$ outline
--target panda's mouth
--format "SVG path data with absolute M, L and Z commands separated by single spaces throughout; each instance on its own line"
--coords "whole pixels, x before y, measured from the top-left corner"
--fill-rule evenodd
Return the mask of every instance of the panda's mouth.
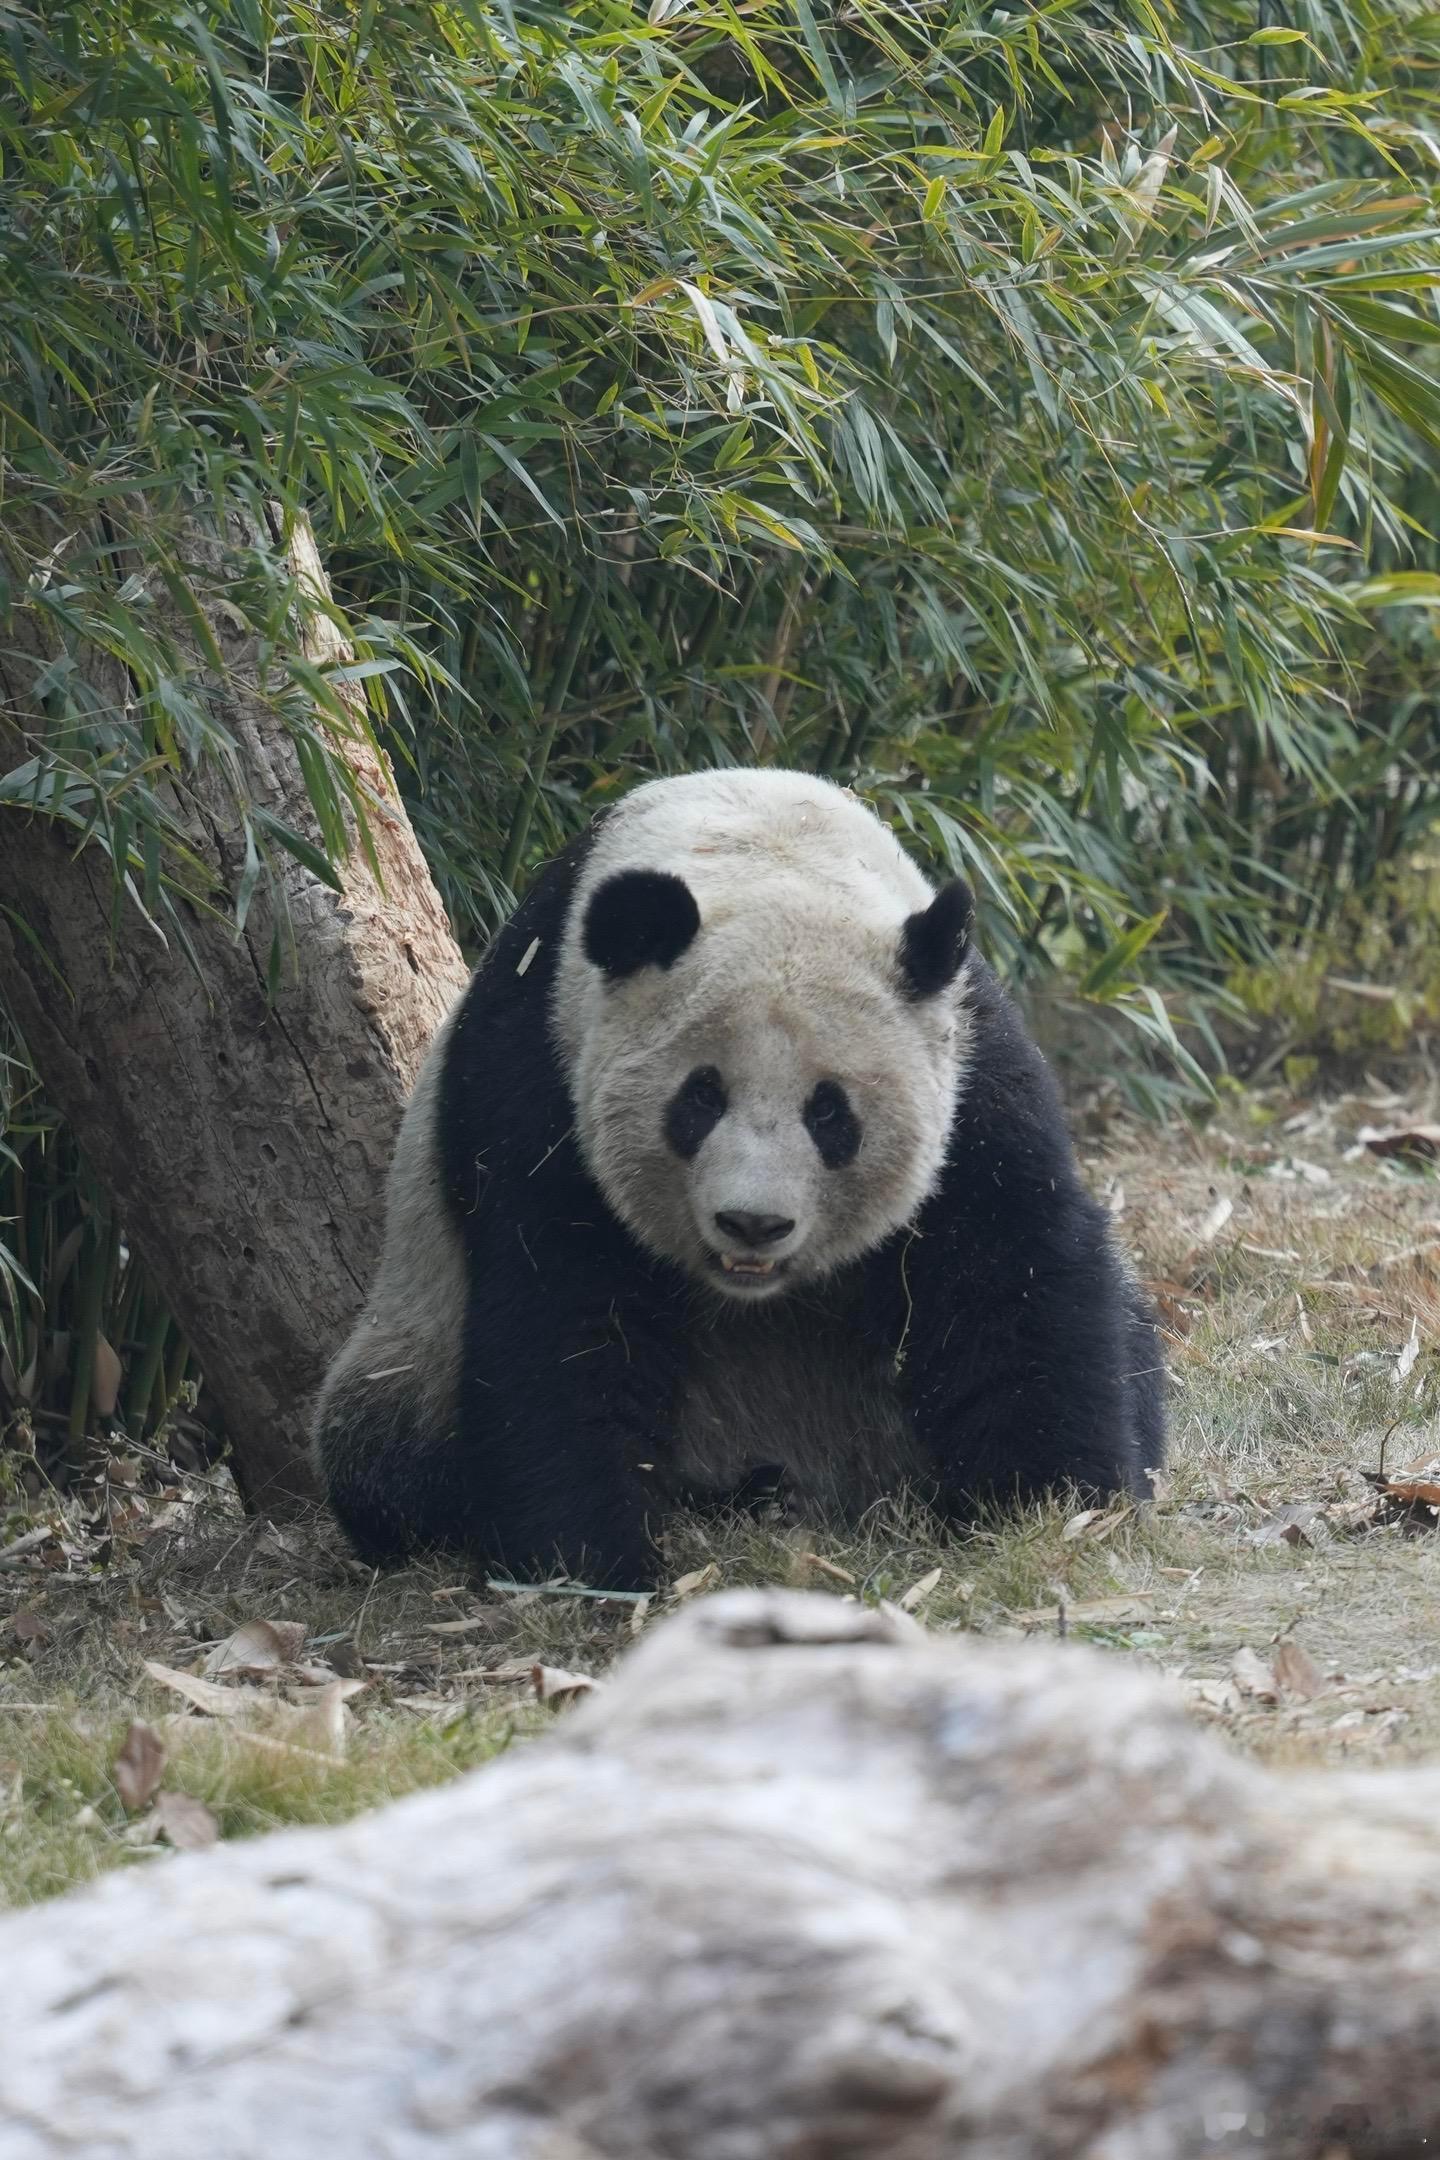
M 726 1286 L 742 1292 L 774 1285 L 786 1272 L 789 1261 L 711 1251 L 708 1256 L 712 1269 L 723 1277 Z

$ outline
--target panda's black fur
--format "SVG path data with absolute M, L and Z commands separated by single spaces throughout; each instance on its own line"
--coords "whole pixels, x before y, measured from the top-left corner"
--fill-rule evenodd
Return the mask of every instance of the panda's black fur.
M 639 1588 L 657 1576 L 656 1535 L 675 1506 L 785 1485 L 785 1431 L 707 1479 L 676 1443 L 677 1404 L 699 1357 L 726 1364 L 732 1338 L 722 1333 L 702 1352 L 694 1286 L 682 1270 L 647 1253 L 613 1212 L 581 1158 L 574 1107 L 548 1020 L 563 935 L 596 826 L 546 868 L 488 951 L 448 1030 L 428 1141 L 439 1268 L 447 1239 L 463 1250 L 463 1341 L 445 1415 L 426 1405 L 404 1367 L 367 1372 L 363 1321 L 324 1389 L 317 1425 L 318 1455 L 333 1508 L 360 1554 L 381 1563 L 436 1545 L 519 1575 L 559 1570 L 591 1582 Z M 909 1437 L 903 1456 L 841 1468 L 828 1500 L 850 1516 L 883 1496 L 893 1475 L 946 1516 L 964 1522 L 984 1501 L 1023 1499 L 1056 1487 L 1145 1497 L 1164 1450 L 1164 1371 L 1153 1315 L 1116 1254 L 1106 1214 L 1082 1186 L 1049 1070 L 989 968 L 973 950 L 963 960 L 972 1034 L 939 1182 L 913 1221 L 841 1271 L 812 1324 L 813 1301 L 780 1297 L 752 1334 L 782 1376 L 812 1326 L 817 1373 L 834 1343 L 857 1344 Z M 940 949 L 968 935 L 968 900 L 953 886 L 915 936 Z M 954 961 L 925 948 L 909 956 L 918 995 Z M 642 907 L 636 922 L 597 926 L 620 941 L 655 934 Z

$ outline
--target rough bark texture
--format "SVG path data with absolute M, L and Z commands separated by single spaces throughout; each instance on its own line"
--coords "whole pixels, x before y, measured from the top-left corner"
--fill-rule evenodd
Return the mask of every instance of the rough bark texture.
M 1440 2130 L 1440 1770 L 1278 1775 L 1242 1762 L 1190 1725 L 1163 1685 L 1134 1666 L 1080 1649 L 925 1639 L 910 1624 L 833 1600 L 753 1592 L 712 1599 L 660 1628 L 560 1734 L 453 1785 L 335 1831 L 298 1833 L 150 1868 L 1 1924 L 0 2160 L 307 2160 L 330 2150 L 357 2160 L 930 2160 L 960 2152 L 993 2160 L 1163 2160 L 1241 2153 L 1277 2160 L 1412 2160 Z
M 48 819 L 0 809 L 0 978 L 31 1055 L 191 1342 L 223 1416 L 247 1497 L 274 1513 L 313 1493 L 304 1430 L 310 1397 L 360 1304 L 379 1249 L 385 1176 L 398 1118 L 430 1038 L 467 974 L 389 772 L 357 748 L 354 759 L 365 783 L 390 806 L 371 815 L 383 886 L 356 851 L 339 895 L 287 857 L 283 874 L 295 935 L 293 959 L 274 1004 L 265 995 L 273 916 L 258 896 L 243 935 L 195 911 L 189 926 L 204 978 L 129 905 L 120 909 L 113 943 L 110 863 Z M 223 616 L 213 627 L 229 666 L 214 706 L 234 742 L 241 790 L 311 838 L 316 834 L 292 741 L 256 689 L 256 650 Z M 234 892 L 244 860 L 232 789 L 213 765 L 191 776 L 176 804 L 220 894 Z M 0 771 L 31 756 L 45 726 L 24 706 L 35 668 L 16 642 L 0 656 Z M 314 587 L 322 575 L 305 532 L 294 542 L 297 571 Z M 316 615 L 306 630 L 313 658 L 336 646 L 329 621 Z M 86 672 L 104 684 L 109 663 L 97 656 Z

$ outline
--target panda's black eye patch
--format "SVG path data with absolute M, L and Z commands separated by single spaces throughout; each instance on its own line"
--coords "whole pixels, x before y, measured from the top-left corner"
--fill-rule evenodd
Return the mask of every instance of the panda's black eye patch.
M 840 1168 L 853 1161 L 859 1150 L 862 1128 L 845 1090 L 838 1082 L 826 1080 L 818 1083 L 807 1102 L 803 1114 L 804 1122 L 824 1163 L 831 1168 Z
M 683 1159 L 691 1159 L 726 1112 L 728 1101 L 719 1071 L 712 1066 L 703 1066 L 692 1071 L 670 1101 L 664 1121 L 665 1136 L 672 1149 Z

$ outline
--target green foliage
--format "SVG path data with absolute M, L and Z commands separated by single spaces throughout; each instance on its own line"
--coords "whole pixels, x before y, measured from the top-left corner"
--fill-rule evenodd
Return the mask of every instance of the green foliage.
M 1324 927 L 1309 936 L 1302 952 L 1235 970 L 1229 986 L 1244 1011 L 1260 1021 L 1283 1057 L 1286 1079 L 1303 1086 L 1321 1063 L 1403 1051 L 1418 1031 L 1440 1027 L 1440 855 L 1436 835 L 1428 847 L 1382 864 L 1369 890 L 1348 893 Z
M 1363 827 L 1378 761 L 1411 763 L 1431 717 L 1367 714 L 1345 663 L 1361 651 L 1350 548 L 1392 568 L 1405 535 L 1407 435 L 1440 444 L 1426 113 L 1436 20 L 1399 0 L 1258 29 L 1238 3 L 1165 16 L 1144 0 L 997 14 L 979 4 L 683 6 L 384 5 L 345 9 L 257 0 L 91 5 L 3 11 L 0 369 L 11 601 L 45 629 L 44 743 L 4 790 L 100 837 L 152 908 L 165 909 L 167 775 L 226 747 L 154 596 L 259 627 L 332 846 L 347 787 L 336 702 L 296 650 L 266 506 L 314 518 L 374 721 L 386 727 L 448 900 L 472 937 L 492 926 L 518 876 L 593 803 L 641 774 L 722 760 L 781 759 L 858 780 L 927 853 L 976 877 L 1001 959 L 1022 972 L 1064 923 L 1091 995 L 1134 997 L 1137 922 L 1166 915 L 1144 958 L 1153 979 L 1214 981 L 1301 889 L 1320 811 Z M 215 576 L 186 549 L 187 521 L 241 509 L 254 537 Z M 132 691 L 118 712 L 88 655 L 123 663 Z M 251 818 L 257 863 L 277 841 Z
M 81 1161 L 72 1136 L 45 1103 L 33 1076 L 0 1036 L 0 1519 L 37 1449 L 42 1463 L 79 1468 L 94 1421 L 118 1422 L 133 1441 L 152 1440 L 164 1430 L 186 1388 L 189 1346 L 126 1244 L 110 1202 Z
M 10 677 L 29 675 L 27 741 L 0 741 L 0 823 L 38 811 L 110 855 L 122 904 L 144 906 L 182 951 L 193 907 L 246 909 L 280 851 L 326 869 L 362 802 L 348 757 L 347 679 L 389 750 L 454 920 L 472 947 L 496 924 L 529 870 L 591 809 L 642 776 L 729 761 L 786 761 L 859 786 L 931 865 L 965 870 L 980 891 L 988 947 L 1014 978 L 1058 968 L 1171 1061 L 1176 1022 L 1194 1022 L 1320 932 L 1340 898 L 1384 902 L 1375 877 L 1436 815 L 1434 451 L 1440 444 L 1433 84 L 1440 19 L 1415 0 L 1299 1 L 1283 25 L 1234 0 L 1205 5 L 759 0 L 577 0 L 365 0 L 0 3 L 0 596 Z M 202 759 L 231 772 L 233 747 L 207 693 L 231 632 L 259 638 L 268 692 L 298 740 L 316 838 L 234 793 L 248 866 L 228 897 L 197 884 L 175 785 Z M 354 658 L 320 669 L 301 650 L 283 538 L 298 514 L 312 520 Z M 20 1352 L 38 1323 L 16 1247 L 1 1285 Z

